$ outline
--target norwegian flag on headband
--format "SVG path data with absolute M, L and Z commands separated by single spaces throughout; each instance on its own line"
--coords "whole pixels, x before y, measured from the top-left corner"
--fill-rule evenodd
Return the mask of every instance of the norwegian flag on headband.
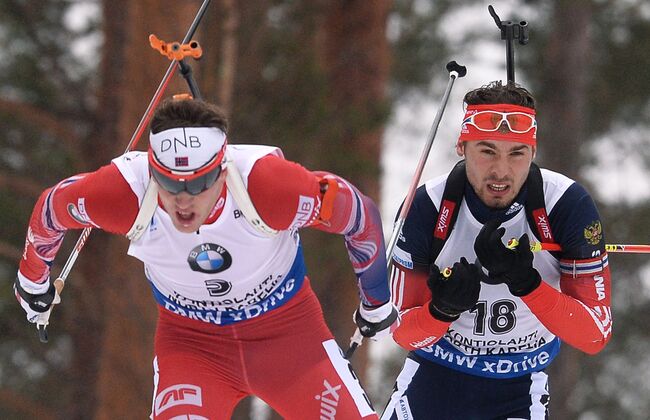
M 189 166 L 189 158 L 187 157 L 176 157 L 175 160 L 175 166 L 178 167 L 185 167 Z

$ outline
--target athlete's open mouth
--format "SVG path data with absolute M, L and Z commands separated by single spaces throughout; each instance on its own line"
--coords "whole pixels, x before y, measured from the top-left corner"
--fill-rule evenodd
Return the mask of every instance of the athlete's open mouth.
M 193 212 L 186 212 L 176 211 L 176 214 L 179 220 L 183 222 L 192 222 L 195 217 L 195 213 Z
M 508 188 L 509 190 L 509 185 L 505 184 L 501 184 L 493 183 L 487 185 L 490 190 L 498 193 L 506 191 Z

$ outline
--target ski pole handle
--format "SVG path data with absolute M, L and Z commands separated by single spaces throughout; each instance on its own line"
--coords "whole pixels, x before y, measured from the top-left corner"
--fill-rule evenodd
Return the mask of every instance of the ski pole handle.
M 555 243 L 551 243 L 531 242 L 530 245 L 530 249 L 532 252 L 549 251 L 561 251 L 562 249 L 560 245 Z M 513 250 L 519 246 L 519 241 L 515 238 L 511 238 L 507 243 L 506 248 Z
M 650 245 L 616 244 L 606 244 L 605 248 L 607 252 L 616 253 L 650 253 Z
M 36 323 L 36 327 L 38 331 L 39 341 L 43 343 L 47 343 L 49 339 L 46 327 L 47 327 L 51 313 L 55 305 L 60 303 L 61 301 L 60 295 L 64 287 L 64 282 L 61 278 L 57 278 L 54 282 L 55 293 L 55 297 L 49 309 L 45 312 L 38 316 Z
M 345 353 L 344 357 L 349 360 L 357 348 L 357 347 L 361 345 L 363 340 L 363 337 L 360 332 L 359 328 L 357 328 L 355 332 L 351 338 L 350 339 L 350 345 L 348 349 Z

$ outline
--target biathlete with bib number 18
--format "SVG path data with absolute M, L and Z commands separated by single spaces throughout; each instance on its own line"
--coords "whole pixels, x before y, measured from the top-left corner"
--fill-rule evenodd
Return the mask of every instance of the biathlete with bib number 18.
M 458 155 L 464 158 L 450 173 L 430 180 L 418 188 L 392 256 L 391 289 L 403 320 L 392 336 L 399 345 L 410 351 L 382 419 L 494 419 L 498 418 L 543 419 L 548 415 L 549 390 L 546 369 L 558 353 L 561 341 L 586 353 L 595 354 L 605 347 L 612 333 L 610 273 L 600 217 L 592 198 L 582 186 L 561 174 L 537 167 L 533 162 L 537 146 L 537 125 L 534 99 L 528 91 L 513 82 L 505 85 L 498 81 L 465 94 L 466 111 L 456 149 Z M 560 245 L 561 251 L 531 253 L 530 238 Z M 505 244 L 508 238 L 518 239 L 519 246 L 513 249 Z
M 313 172 L 285 159 L 278 147 L 229 144 L 226 139 L 227 120 L 216 106 L 196 99 L 166 100 L 156 111 L 150 124 L 149 152 L 128 152 L 95 172 L 69 177 L 43 192 L 35 206 L 29 225 L 26 246 L 15 284 L 16 296 L 32 323 L 49 310 L 56 295 L 50 280 L 50 268 L 66 231 L 90 226 L 133 238 L 128 253 L 142 261 L 159 309 L 155 343 L 152 419 L 229 419 L 237 402 L 249 395 L 257 395 L 287 419 L 321 418 L 325 414 L 347 419 L 374 419 L 378 417 L 324 321 L 322 311 L 306 274 L 298 229 L 308 227 L 343 235 L 358 282 L 361 303 L 354 319 L 367 336 L 385 337 L 397 321 L 397 312 L 390 300 L 382 226 L 376 205 L 342 177 L 326 172 Z M 146 220 L 145 229 L 134 229 L 137 220 Z

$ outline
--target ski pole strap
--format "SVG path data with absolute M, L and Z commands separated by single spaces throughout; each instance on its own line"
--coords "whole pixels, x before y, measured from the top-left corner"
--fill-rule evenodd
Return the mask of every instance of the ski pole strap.
M 126 236 L 131 241 L 137 241 L 143 234 L 150 223 L 158 204 L 158 191 L 157 184 L 150 178 L 142 201 L 140 205 L 139 211 L 133 224 Z

